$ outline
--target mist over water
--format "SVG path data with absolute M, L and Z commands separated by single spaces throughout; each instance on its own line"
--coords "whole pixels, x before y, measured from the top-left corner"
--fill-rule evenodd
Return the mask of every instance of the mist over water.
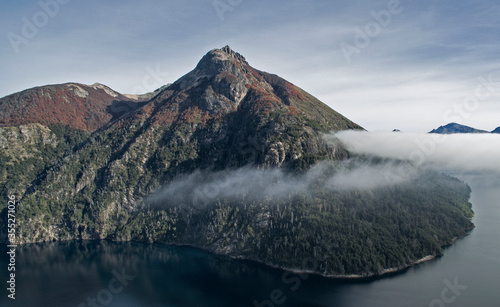
M 409 160 L 416 166 L 422 166 L 445 171 L 464 172 L 492 172 L 500 174 L 500 134 L 452 134 L 454 135 L 400 133 L 346 131 L 326 136 L 326 139 L 338 138 L 346 146 L 348 150 L 354 153 L 396 159 Z

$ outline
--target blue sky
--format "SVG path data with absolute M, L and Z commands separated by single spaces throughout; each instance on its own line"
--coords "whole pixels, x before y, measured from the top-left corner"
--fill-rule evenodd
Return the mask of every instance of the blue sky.
M 30 1 L 20 0 L 0 2 L 0 97 L 34 86 L 66 82 L 103 83 L 122 93 L 134 93 L 153 90 L 163 84 L 172 82 L 191 70 L 208 50 L 228 45 L 245 56 L 252 66 L 281 76 L 314 95 L 333 108 L 371 131 L 399 129 L 410 132 L 425 132 L 452 121 L 491 131 L 500 125 L 500 4 L 496 1 L 453 1 L 449 0 L 397 1 L 329 1 L 275 0 L 271 1 L 227 0 L 188 1 L 184 0 L 108 1 L 52 0 Z

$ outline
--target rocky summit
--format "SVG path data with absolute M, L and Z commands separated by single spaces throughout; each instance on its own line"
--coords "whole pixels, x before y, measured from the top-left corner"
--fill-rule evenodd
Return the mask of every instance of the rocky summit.
M 251 67 L 244 57 L 227 46 L 209 51 L 191 71 L 173 83 L 141 97 L 123 95 L 99 83 L 89 86 L 73 83 L 36 88 L 0 98 L 0 192 L 4 198 L 13 194 L 18 202 L 17 213 L 16 243 L 85 239 L 130 240 L 195 246 L 220 254 L 259 261 L 275 266 L 310 271 L 326 275 L 343 275 L 370 276 L 405 267 L 425 257 L 442 254 L 442 248 L 472 228 L 468 186 L 445 175 L 427 172 L 409 178 L 410 184 L 377 189 L 335 189 L 334 175 L 348 173 L 352 156 L 335 137 L 325 141 L 324 133 L 362 128 L 295 85 L 277 76 Z M 0 238 L 7 239 L 7 207 L 1 207 Z M 318 264 L 313 268 L 303 267 L 311 257 Z M 370 164 L 383 162 L 368 159 Z

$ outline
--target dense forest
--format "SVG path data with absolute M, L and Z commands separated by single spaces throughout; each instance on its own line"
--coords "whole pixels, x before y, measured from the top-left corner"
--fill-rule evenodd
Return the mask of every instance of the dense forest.
M 432 172 L 424 172 L 416 179 L 406 184 L 371 190 L 315 190 L 286 199 L 261 201 L 252 201 L 251 197 L 228 201 L 217 199 L 208 206 L 190 206 L 179 207 L 166 201 L 158 207 L 140 210 L 118 229 L 112 239 L 123 240 L 134 240 L 194 245 L 218 253 L 260 261 L 276 266 L 299 269 L 308 269 L 326 275 L 345 275 L 354 274 L 366 276 L 383 273 L 387 268 L 403 268 L 429 255 L 436 256 L 443 254 L 443 246 L 449 245 L 458 237 L 465 236 L 473 226 L 470 220 L 473 214 L 468 199 L 470 190 L 464 183 L 448 176 Z

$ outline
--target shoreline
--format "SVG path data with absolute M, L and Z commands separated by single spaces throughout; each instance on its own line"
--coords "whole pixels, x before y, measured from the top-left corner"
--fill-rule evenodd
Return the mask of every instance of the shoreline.
M 369 274 L 327 274 L 312 270 L 293 268 L 278 265 L 269 263 L 255 259 L 225 254 L 212 250 L 189 244 L 182 244 L 170 242 L 153 242 L 129 240 L 90 239 L 66 239 L 68 240 L 63 240 L 22 243 L 17 246 L 32 244 L 46 244 L 66 242 L 98 241 L 119 242 L 133 242 L 143 244 L 156 244 L 168 246 L 183 247 L 193 248 L 212 255 L 240 261 L 247 261 L 257 263 L 271 268 L 293 273 L 298 274 L 310 274 L 332 279 L 358 280 L 378 278 L 388 275 L 402 272 L 403 271 L 419 264 L 433 260 L 443 255 L 428 255 L 413 262 L 399 267 L 388 268 L 384 269 L 379 273 L 370 272 Z M 474 227 L 466 233 L 466 235 L 458 237 L 454 237 L 448 244 L 442 245 L 443 249 L 450 247 L 458 240 L 468 236 Z M 1 245 L 8 245 L 2 242 Z
M 117 243 L 122 242 L 131 242 L 143 244 L 156 244 L 168 246 L 193 248 L 212 255 L 218 256 L 240 261 L 247 261 L 257 263 L 268 267 L 298 274 L 308 274 L 320 276 L 327 278 L 336 279 L 358 280 L 365 279 L 375 278 L 390 274 L 397 273 L 424 262 L 430 261 L 438 257 L 433 255 L 428 255 L 409 264 L 399 267 L 383 269 L 381 273 L 359 274 L 325 274 L 318 271 L 287 267 L 269 263 L 262 261 L 241 256 L 234 256 L 225 254 L 188 244 L 184 244 L 161 242 L 149 242 L 129 240 L 118 240 L 96 239 L 70 239 L 68 240 L 62 240 L 43 242 L 34 242 L 18 244 L 20 246 L 34 244 L 50 244 L 66 242 L 105 241 Z M 455 238 L 454 243 L 458 238 Z M 3 243 L 0 244 L 7 245 Z
M 336 279 L 342 279 L 357 280 L 374 278 L 381 277 L 391 274 L 400 272 L 410 268 L 416 265 L 429 261 L 434 260 L 437 256 L 432 255 L 428 255 L 410 264 L 400 267 L 391 268 L 383 269 L 381 273 L 361 274 L 326 274 L 316 271 L 299 269 L 295 268 L 291 268 L 269 264 L 264 262 L 251 259 L 237 257 L 233 257 L 221 254 L 216 254 L 219 255 L 226 256 L 233 259 L 243 260 L 255 262 L 277 269 L 298 274 L 310 274 L 320 276 L 327 278 Z

